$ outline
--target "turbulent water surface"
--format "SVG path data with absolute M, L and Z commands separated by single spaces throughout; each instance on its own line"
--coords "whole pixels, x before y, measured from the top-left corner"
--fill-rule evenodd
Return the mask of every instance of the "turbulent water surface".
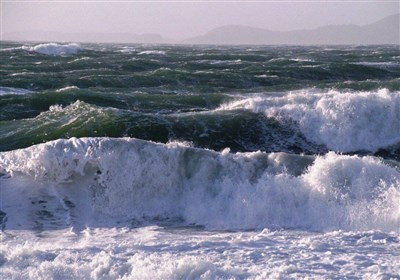
M 240 46 L 236 47 L 87 44 L 28 44 L 3 42 L 0 51 L 0 225 L 1 229 L 0 278 L 9 279 L 300 279 L 305 278 L 400 279 L 400 52 L 397 46 L 275 46 Z

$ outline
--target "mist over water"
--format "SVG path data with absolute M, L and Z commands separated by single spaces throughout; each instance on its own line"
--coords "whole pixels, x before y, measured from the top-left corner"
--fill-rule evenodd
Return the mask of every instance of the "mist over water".
M 388 279 L 397 277 L 400 225 L 400 51 L 395 46 L 345 46 L 341 47 L 259 46 L 165 46 L 57 43 L 29 44 L 7 43 L 0 49 L 0 185 L 1 191 L 0 218 L 2 245 L 0 252 L 0 275 L 5 278 L 54 279 L 84 278 L 89 279 L 249 279 L 358 277 Z

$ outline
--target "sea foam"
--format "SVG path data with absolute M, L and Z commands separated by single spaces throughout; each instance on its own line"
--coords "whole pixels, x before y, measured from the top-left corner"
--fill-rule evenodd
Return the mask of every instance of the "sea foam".
M 400 170 L 374 157 L 345 156 L 332 153 L 320 157 L 298 156 L 281 153 L 268 154 L 260 152 L 231 154 L 226 152 L 220 153 L 172 144 L 167 145 L 131 139 L 84 138 L 80 139 L 59 140 L 0 154 L 0 166 L 3 170 L 2 189 L 4 200 L 2 211 L 8 214 L 7 228 L 28 227 L 38 222 L 30 218 L 37 207 L 45 205 L 53 217 L 51 226 L 57 224 L 62 227 L 97 226 L 102 225 L 113 226 L 131 221 L 181 219 L 186 223 L 204 226 L 211 229 L 248 229 L 272 227 L 297 228 L 308 230 L 330 230 L 334 229 L 398 231 L 400 227 L 400 212 L 398 206 L 400 195 Z M 19 206 L 13 202 L 13 197 L 19 197 Z M 37 217 L 46 226 L 48 219 Z
M 307 139 L 316 143 L 325 145 L 329 149 L 339 152 L 350 152 L 364 150 L 373 151 L 393 145 L 398 144 L 400 140 L 400 92 L 391 92 L 386 89 L 376 91 L 362 92 L 341 92 L 333 90 L 322 93 L 317 90 L 306 90 L 296 91 L 280 97 L 272 96 L 259 96 L 241 99 L 221 106 L 219 110 L 233 110 L 244 109 L 259 113 L 263 113 L 269 117 L 275 118 L 283 122 L 293 122 L 301 131 Z

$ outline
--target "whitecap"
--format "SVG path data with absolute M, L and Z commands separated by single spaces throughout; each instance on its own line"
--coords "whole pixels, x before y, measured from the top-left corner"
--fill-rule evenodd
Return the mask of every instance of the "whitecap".
M 12 47 L 8 48 L 0 48 L 0 52 L 9 52 L 17 50 L 21 50 L 23 48 L 21 47 Z
M 17 88 L 9 87 L 0 87 L 0 96 L 5 95 L 23 95 L 32 93 L 33 91 L 26 89 Z
M 62 92 L 70 90 L 75 90 L 80 88 L 76 86 L 66 86 L 68 87 L 64 87 L 56 90 L 56 92 Z
M 400 63 L 398 62 L 391 61 L 388 61 L 384 62 L 357 62 L 352 64 L 359 65 L 373 67 L 381 69 L 398 68 L 400 67 Z
M 290 59 L 290 61 L 299 62 L 314 62 L 316 61 L 311 59 L 305 58 L 292 58 L 294 59 Z
M 76 54 L 81 48 L 79 44 L 73 43 L 66 44 L 50 43 L 44 43 L 31 47 L 33 46 L 24 46 L 23 49 L 33 52 L 39 53 L 41 54 L 57 56 L 58 55 L 63 55 Z
M 69 64 L 81 61 L 90 60 L 90 57 L 80 57 L 82 58 L 78 58 L 73 60 L 67 63 L 69 63 Z
M 145 50 L 147 51 L 142 51 L 137 54 L 141 55 L 165 55 L 166 53 L 165 51 L 159 50 Z

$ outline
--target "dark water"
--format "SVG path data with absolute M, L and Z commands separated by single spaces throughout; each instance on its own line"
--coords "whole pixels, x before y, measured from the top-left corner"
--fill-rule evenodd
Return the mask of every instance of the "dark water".
M 400 128 L 399 106 L 400 74 L 400 52 L 397 46 L 310 47 L 280 46 L 248 47 L 109 45 L 46 45 L 2 43 L 0 54 L 0 73 L 0 151 L 12 150 L 55 139 L 86 136 L 133 137 L 157 142 L 182 141 L 190 142 L 195 147 L 206 148 L 219 151 L 227 147 L 234 151 L 279 151 L 311 154 L 324 153 L 330 150 L 353 153 L 372 153 L 391 158 L 398 158 L 400 137 L 396 133 Z M 372 108 L 382 94 L 388 99 L 382 108 L 389 105 L 393 107 L 382 115 L 386 120 L 362 115 L 357 118 L 342 114 L 354 108 L 353 116 L 367 108 Z M 331 137 L 325 127 L 337 126 L 340 132 L 336 137 L 357 137 L 358 145 L 343 145 Z M 324 100 L 332 103 L 315 119 L 310 115 Z M 333 110 L 338 114 L 336 118 L 320 118 Z M 362 131 L 372 123 L 372 133 Z M 341 127 L 349 127 L 350 131 L 341 131 Z M 237 106 L 231 104 L 241 101 L 245 103 Z M 377 139 L 382 143 L 369 145 Z M 313 129 L 312 122 L 320 127 Z M 294 100 L 292 96 L 298 96 L 300 100 Z M 343 107 L 334 107 L 335 102 Z

